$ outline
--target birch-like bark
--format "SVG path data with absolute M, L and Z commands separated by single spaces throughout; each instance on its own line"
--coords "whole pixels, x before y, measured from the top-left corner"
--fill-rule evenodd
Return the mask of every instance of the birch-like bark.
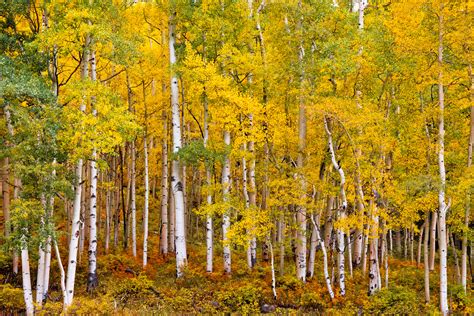
M 183 269 L 187 264 L 186 238 L 185 225 L 185 214 L 184 203 L 183 186 L 181 174 L 181 165 L 178 160 L 174 159 L 172 163 L 172 170 L 171 185 L 174 197 L 175 213 L 175 239 L 176 265 L 177 277 L 183 277 Z M 174 69 L 172 68 L 176 65 L 175 40 L 175 21 L 174 21 L 176 13 L 174 12 L 170 18 L 169 31 L 169 41 L 170 65 L 172 70 L 171 83 L 172 123 L 173 147 L 173 153 L 177 153 L 182 148 L 182 143 L 179 103 L 179 93 L 178 80 Z
M 224 273 L 229 274 L 231 273 L 231 251 L 227 235 L 228 231 L 230 228 L 230 210 L 226 210 L 223 215 L 223 222 L 222 226 L 223 232 L 223 249 L 224 269 Z M 225 158 L 224 164 L 222 170 L 222 186 L 223 198 L 225 203 L 229 202 L 230 197 L 229 197 L 231 181 L 230 164 L 230 159 L 228 153 Z M 231 136 L 229 131 L 225 129 L 224 134 L 224 143 L 228 148 L 231 143 Z
M 21 244 L 21 252 L 22 272 L 22 276 L 23 290 L 24 298 L 26 309 L 26 315 L 30 316 L 34 315 L 34 311 L 33 296 L 31 282 L 30 269 L 29 258 L 28 247 L 26 239 L 26 235 L 25 233 L 22 237 Z
M 60 254 L 58 246 L 56 240 L 54 240 L 54 247 L 58 264 L 60 271 L 60 284 L 63 297 L 63 307 L 64 309 L 67 305 L 67 294 L 65 282 L 65 273 Z
M 364 248 L 363 239 L 364 231 L 364 227 L 361 228 L 363 229 L 357 228 L 355 232 L 356 239 L 354 241 L 354 258 L 353 262 L 349 262 L 355 267 L 360 266 L 362 259 L 362 252 Z M 365 209 L 364 204 L 364 195 L 362 187 L 361 176 L 358 168 L 355 181 L 356 182 L 357 200 L 357 208 L 361 222 L 361 224 L 364 223 L 364 213 Z M 364 15 L 365 9 L 368 3 L 368 0 L 357 0 L 352 2 L 352 8 L 353 12 L 358 12 L 358 29 L 360 33 L 364 28 Z M 360 84 L 357 84 L 356 99 L 357 107 L 361 109 L 360 99 L 362 95 L 360 88 Z M 356 156 L 356 160 L 363 155 L 360 147 L 357 147 L 355 151 Z M 362 47 L 359 48 L 359 55 L 363 54 L 362 53 Z M 358 132 L 361 134 L 363 129 L 361 127 Z M 360 65 L 357 66 L 359 69 Z
M 162 152 L 162 161 L 161 194 L 161 218 L 160 251 L 165 257 L 168 253 L 168 237 L 169 233 L 168 228 L 168 207 L 169 193 L 168 170 L 168 118 L 165 110 L 164 109 L 162 114 L 163 124 L 163 129 Z M 163 92 L 165 92 L 165 86 L 163 83 Z
M 207 214 L 206 219 L 206 271 L 209 273 L 213 272 L 213 240 L 214 236 L 213 223 L 213 218 L 211 214 Z M 206 148 L 208 143 L 209 137 L 209 124 L 208 101 L 207 96 L 204 90 L 203 96 L 204 116 L 204 120 L 203 143 Z M 206 185 L 208 186 L 208 190 L 206 198 L 206 202 L 208 206 L 212 204 L 212 194 L 210 190 L 211 183 L 212 183 L 210 166 L 206 163 Z
M 299 170 L 297 175 L 299 179 L 301 192 L 300 200 L 302 204 L 306 199 L 306 185 L 302 171 L 304 165 L 306 145 L 307 124 L 306 113 L 306 109 L 303 89 L 304 73 L 303 62 L 304 54 L 303 41 L 301 37 L 299 45 L 298 54 L 299 70 L 300 74 L 299 83 L 300 87 L 299 96 L 298 130 L 298 149 L 297 166 Z M 298 279 L 304 282 L 306 281 L 306 275 L 307 265 L 306 256 L 307 252 L 306 219 L 306 209 L 304 205 L 298 205 L 296 209 L 297 230 L 296 251 L 296 275 Z M 303 32 L 302 15 L 298 21 L 298 28 L 300 32 Z M 301 0 L 298 3 L 298 7 L 301 12 L 302 9 L 302 4 Z
M 325 241 L 321 236 L 320 230 L 319 227 L 313 217 L 311 217 L 312 224 L 315 229 L 317 239 L 321 247 L 322 252 L 323 256 L 323 271 L 326 284 L 331 300 L 334 298 L 334 293 L 332 289 L 331 278 L 329 274 L 328 266 L 327 249 L 326 251 Z
M 147 135 L 148 131 L 147 127 L 148 123 L 148 119 L 147 106 L 145 98 L 146 97 L 145 86 L 143 82 L 143 93 L 145 113 L 144 112 L 145 120 L 145 134 L 143 139 L 144 145 L 144 180 L 145 190 L 144 199 L 143 222 L 143 267 L 146 267 L 147 263 L 148 255 L 148 231 L 149 209 L 149 194 L 150 190 L 149 185 L 149 174 L 148 151 L 148 144 Z
M 370 255 L 369 262 L 369 292 L 368 290 L 369 295 L 373 295 L 381 288 L 380 279 L 379 265 L 378 254 L 378 228 L 379 220 L 378 215 L 372 213 L 376 212 L 374 203 L 371 203 L 371 210 L 372 214 L 371 215 L 374 221 L 373 225 L 371 227 L 370 239 L 369 248 Z
M 271 243 L 270 238 L 267 238 L 267 242 L 269 246 L 270 253 L 271 259 L 271 264 L 272 286 L 272 291 L 274 300 L 276 300 L 277 299 L 276 284 L 275 270 L 274 263 L 274 255 L 272 241 Z
M 249 207 L 255 210 L 257 207 L 256 199 L 257 191 L 255 177 L 255 164 L 256 166 L 255 157 L 255 146 L 254 141 L 248 141 L 248 150 L 251 156 L 249 163 L 248 170 L 248 179 L 249 189 L 248 191 Z M 255 236 L 251 236 L 250 240 L 249 249 L 250 268 L 255 267 L 257 260 L 257 244 Z M 253 126 L 253 115 L 249 115 L 250 125 Z
M 311 232 L 310 246 L 310 250 L 308 268 L 308 277 L 312 278 L 314 275 L 314 269 L 316 253 L 317 242 L 316 229 L 316 228 L 313 224 L 313 228 Z M 312 217 L 311 219 L 313 222 L 314 218 L 314 214 L 309 215 Z
M 131 229 L 132 227 L 132 253 L 135 258 L 137 254 L 136 219 L 136 154 L 135 141 L 132 141 L 131 144 L 131 201 L 130 206 L 131 210 L 132 222 Z
M 446 180 L 446 174 L 444 158 L 444 138 L 445 134 L 444 117 L 445 100 L 444 95 L 443 70 L 443 56 L 444 46 L 443 42 L 444 30 L 443 1 L 440 4 L 440 11 L 438 17 L 439 34 L 438 35 L 438 64 L 439 68 L 438 79 L 439 116 L 438 154 L 439 174 L 439 192 L 438 196 L 439 202 L 439 241 L 440 263 L 440 310 L 443 315 L 447 315 L 449 312 L 447 293 L 447 255 L 446 216 L 449 206 L 446 202 L 445 198 Z
M 92 153 L 92 158 L 90 162 L 90 194 L 89 217 L 89 247 L 88 251 L 89 257 L 89 261 L 87 287 L 88 292 L 91 292 L 98 286 L 97 265 L 97 192 L 98 172 L 96 163 L 97 157 L 97 152 L 95 147 Z M 93 49 L 90 54 L 91 80 L 95 81 L 97 80 L 95 51 Z M 92 110 L 92 115 L 96 117 L 97 115 L 97 110 L 95 106 L 95 98 L 93 97 L 91 102 Z
M 328 123 L 328 118 L 324 117 L 324 125 L 325 129 L 328 139 L 328 145 L 331 156 L 331 159 L 334 169 L 338 171 L 340 178 L 340 187 L 341 205 L 339 209 L 339 219 L 342 220 L 345 218 L 346 214 L 345 214 L 347 207 L 347 201 L 345 189 L 345 184 L 346 180 L 344 171 L 337 161 L 335 152 L 333 144 L 332 134 L 329 128 Z M 345 296 L 345 260 L 344 256 L 345 250 L 344 232 L 339 228 L 337 232 L 338 248 L 338 261 L 339 265 L 338 268 L 339 280 L 340 292 L 341 296 Z
M 74 197 L 71 232 L 69 247 L 68 265 L 66 282 L 67 300 L 65 306 L 65 308 L 69 307 L 72 303 L 74 295 L 75 278 L 76 272 L 79 240 L 81 221 L 80 217 L 81 209 L 81 199 L 82 189 L 81 190 L 82 179 L 83 160 L 79 158 L 76 164 L 74 190 L 75 194 Z M 84 80 L 88 77 L 88 63 L 89 55 L 88 50 L 89 39 L 87 36 L 86 43 L 86 47 L 83 54 L 83 62 L 81 78 Z M 83 101 L 80 106 L 80 111 L 85 113 L 85 102 Z
M 436 246 L 437 224 L 438 226 L 438 213 L 439 212 L 435 211 L 431 219 L 430 236 L 430 248 L 429 267 L 430 271 L 434 271 L 435 267 L 435 262 Z

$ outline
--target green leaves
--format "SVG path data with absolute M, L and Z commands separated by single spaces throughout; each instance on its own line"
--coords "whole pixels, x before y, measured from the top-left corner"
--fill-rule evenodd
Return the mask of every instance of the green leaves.
M 202 140 L 193 140 L 181 148 L 175 155 L 177 159 L 187 164 L 195 166 L 199 166 L 200 163 L 204 163 L 205 167 L 213 170 L 216 163 L 223 163 L 226 155 L 230 153 L 231 148 L 227 147 L 221 150 L 218 149 L 206 148 Z

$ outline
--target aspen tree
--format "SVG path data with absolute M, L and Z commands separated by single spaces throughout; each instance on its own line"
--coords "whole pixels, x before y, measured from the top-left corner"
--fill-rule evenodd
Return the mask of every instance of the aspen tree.
M 175 219 L 175 241 L 176 261 L 177 277 L 183 277 L 183 269 L 187 264 L 186 242 L 185 223 L 185 215 L 183 189 L 183 184 L 181 180 L 181 173 L 180 162 L 175 158 L 172 163 L 172 168 L 171 187 L 173 191 L 173 196 Z M 176 63 L 175 42 L 175 23 L 176 11 L 170 16 L 169 29 L 169 43 L 170 65 L 172 74 L 171 79 L 171 94 L 172 116 L 173 153 L 177 153 L 182 146 L 180 114 L 179 105 L 179 91 L 177 75 L 173 68 Z
M 439 174 L 439 179 L 440 183 L 438 196 L 439 202 L 439 239 L 440 265 L 440 310 L 443 315 L 449 314 L 447 282 L 447 252 L 446 217 L 447 212 L 450 206 L 450 200 L 448 204 L 445 199 L 446 191 L 446 176 L 444 148 L 445 147 L 444 138 L 445 134 L 444 117 L 445 104 L 444 89 L 443 68 L 444 58 L 443 60 L 444 46 L 444 5 L 441 0 L 438 17 L 438 64 L 439 68 L 438 77 L 438 92 L 439 114 L 438 156 Z
M 96 162 L 98 157 L 96 148 L 94 148 L 92 154 L 92 158 L 90 162 L 90 195 L 89 218 L 89 247 L 88 251 L 89 255 L 89 272 L 87 282 L 87 288 L 89 292 L 93 291 L 98 285 L 97 266 L 97 244 L 98 240 L 97 227 L 97 190 L 98 172 Z M 96 67 L 97 63 L 95 50 L 93 48 L 90 53 L 91 80 L 94 82 L 97 81 L 97 72 Z M 92 113 L 93 116 L 97 117 L 97 109 L 95 103 L 95 97 L 92 97 L 91 101 Z
M 341 205 L 339 208 L 339 219 L 343 219 L 346 217 L 347 201 L 345 187 L 346 180 L 344 171 L 340 165 L 337 160 L 336 155 L 334 148 L 331 130 L 329 128 L 328 118 L 324 116 L 324 126 L 328 139 L 328 145 L 331 156 L 331 160 L 334 168 L 339 174 L 340 180 L 340 187 Z M 344 233 L 342 229 L 338 229 L 337 234 L 337 242 L 338 264 L 338 276 L 341 296 L 345 296 L 345 259 L 344 255 L 345 251 L 345 244 Z
M 69 245 L 69 251 L 66 284 L 66 290 L 67 296 L 65 308 L 69 307 L 72 303 L 74 295 L 75 278 L 76 274 L 78 249 L 79 243 L 80 227 L 82 224 L 80 217 L 81 208 L 82 188 L 81 189 L 82 177 L 83 161 L 80 157 L 76 163 L 74 191 L 75 192 L 74 199 L 72 219 L 71 235 Z M 88 76 L 88 69 L 89 49 L 90 39 L 88 34 L 85 42 L 86 44 L 83 53 L 82 62 L 83 60 L 81 79 L 85 80 Z M 80 106 L 80 111 L 85 112 L 86 105 L 84 99 Z

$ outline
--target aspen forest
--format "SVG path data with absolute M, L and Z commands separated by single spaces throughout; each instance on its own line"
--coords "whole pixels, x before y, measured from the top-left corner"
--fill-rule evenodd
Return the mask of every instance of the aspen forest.
M 474 314 L 474 171 L 474 0 L 0 0 L 0 179 L 2 211 L 0 217 L 0 315 L 165 314 L 307 314 L 366 315 Z

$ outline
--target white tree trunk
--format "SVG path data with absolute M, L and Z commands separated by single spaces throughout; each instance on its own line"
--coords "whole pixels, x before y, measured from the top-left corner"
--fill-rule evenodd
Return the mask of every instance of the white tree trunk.
M 214 235 L 213 224 L 213 218 L 211 214 L 208 214 L 206 218 L 206 271 L 209 273 L 213 272 L 213 239 Z M 203 139 L 204 147 L 208 148 L 207 145 L 209 138 L 209 124 L 207 95 L 204 92 L 204 135 Z M 208 191 L 206 199 L 207 205 L 212 205 L 212 195 L 210 191 L 211 181 L 212 181 L 210 167 L 206 165 L 206 184 L 208 187 Z
M 276 285 L 276 281 L 274 263 L 274 255 L 272 241 L 271 243 L 270 238 L 267 238 L 267 242 L 269 246 L 270 253 L 271 259 L 271 264 L 272 286 L 272 291 L 274 300 L 278 299 L 277 298 Z
M 427 212 L 424 224 L 426 232 L 424 238 L 423 242 L 424 268 L 424 282 L 425 298 L 425 302 L 428 304 L 430 301 L 430 283 L 429 276 L 430 272 L 429 265 L 429 233 L 428 235 L 430 224 L 430 218 L 429 220 L 430 214 L 431 213 Z
M 67 294 L 65 282 L 65 273 L 64 269 L 60 255 L 59 249 L 56 241 L 54 241 L 54 245 L 56 256 L 60 271 L 60 284 L 63 297 L 63 307 L 64 309 L 67 305 L 67 301 L 68 301 L 67 297 L 68 295 Z
M 146 267 L 147 263 L 148 253 L 148 228 L 149 206 L 149 179 L 148 152 L 147 135 L 145 135 L 144 140 L 144 168 L 145 173 L 144 177 L 145 185 L 144 210 L 143 217 L 143 231 L 144 229 L 143 236 L 143 267 Z
M 313 224 L 313 228 L 311 234 L 310 247 L 310 251 L 308 267 L 308 275 L 311 279 L 314 275 L 314 269 L 316 253 L 317 242 L 316 229 L 316 228 Z M 311 219 L 313 222 L 314 218 L 314 214 L 311 214 L 312 219 Z
M 97 196 L 97 192 L 98 172 L 96 163 L 97 157 L 96 149 L 94 147 L 92 154 L 92 158 L 90 162 L 90 194 L 89 217 L 89 247 L 88 251 L 89 257 L 89 270 L 87 282 L 87 288 L 89 292 L 94 290 L 98 286 L 97 267 Z M 96 65 L 95 52 L 93 49 L 91 52 L 90 64 L 91 68 L 91 80 L 96 82 Z M 95 106 L 95 98 L 92 98 L 92 112 L 93 116 L 97 116 L 97 110 Z
M 304 51 L 302 37 L 299 44 L 298 57 L 300 78 L 299 79 L 299 102 L 298 125 L 298 149 L 297 166 L 300 170 L 298 175 L 302 192 L 300 199 L 303 204 L 306 199 L 306 185 L 304 177 L 301 170 L 304 166 L 306 143 L 307 126 L 306 109 L 303 89 L 304 75 L 303 61 L 304 55 Z M 307 263 L 306 257 L 307 253 L 306 214 L 306 207 L 303 205 L 298 205 L 296 218 L 297 220 L 297 233 L 296 256 L 296 275 L 298 279 L 304 282 L 306 281 Z M 302 12 L 298 22 L 298 28 L 301 33 L 303 30 L 302 21 L 303 23 Z M 298 3 L 298 7 L 301 12 L 302 9 L 302 4 L 300 0 Z
M 321 246 L 321 248 L 323 256 L 323 268 L 324 276 L 328 290 L 331 300 L 334 298 L 334 293 L 332 289 L 331 278 L 329 275 L 328 264 L 327 252 L 324 239 L 321 236 L 321 234 L 318 226 L 313 217 L 311 217 L 311 220 L 315 229 L 316 235 L 318 241 Z
M 431 228 L 430 234 L 431 232 L 430 240 L 430 248 L 429 267 L 430 271 L 434 271 L 435 267 L 435 262 L 436 246 L 437 224 L 438 226 L 438 213 L 436 210 L 433 214 L 431 221 Z
M 443 315 L 447 315 L 449 312 L 447 293 L 447 253 L 446 216 L 449 205 L 446 204 L 445 196 L 446 180 L 446 174 L 444 158 L 444 137 L 445 133 L 444 120 L 444 95 L 443 72 L 443 31 L 443 4 L 441 1 L 439 16 L 438 14 L 439 30 L 438 65 L 439 65 L 438 86 L 439 108 L 439 124 L 438 147 L 438 158 L 440 183 L 439 188 L 439 242 L 440 262 L 440 310 Z
M 166 255 L 168 254 L 168 237 L 169 233 L 168 228 L 168 204 L 169 194 L 168 171 L 168 136 L 167 138 L 168 130 L 168 120 L 165 109 L 163 111 L 163 130 L 162 153 L 162 167 L 161 190 L 161 225 L 160 246 L 160 250 L 161 254 Z
M 324 125 L 326 133 L 328 137 L 328 145 L 331 156 L 331 159 L 334 169 L 338 171 L 340 178 L 340 192 L 342 203 L 339 212 L 339 219 L 343 220 L 346 216 L 345 212 L 347 208 L 347 200 L 345 190 L 345 184 L 346 180 L 344 171 L 337 161 L 332 138 L 332 134 L 329 128 L 328 124 L 328 120 L 325 116 L 324 121 Z M 338 248 L 339 278 L 340 292 L 341 296 L 345 296 L 345 269 L 344 256 L 345 248 L 344 233 L 340 228 L 337 232 Z
M 135 141 L 132 141 L 131 144 L 131 202 L 132 230 L 132 253 L 135 258 L 137 255 L 137 250 L 136 227 L 136 154 Z
M 81 186 L 82 182 L 83 159 L 78 159 L 75 172 L 76 177 L 74 187 L 75 196 L 74 197 L 71 232 L 69 246 L 68 266 L 66 283 L 67 299 L 65 308 L 69 307 L 72 303 L 74 295 L 75 278 L 76 272 L 79 241 L 81 222 L 80 216 L 81 210 L 81 204 L 82 190 Z M 88 76 L 88 63 L 89 55 L 86 50 L 84 51 L 82 73 L 81 78 L 85 80 Z M 85 106 L 84 100 L 81 104 L 80 109 L 84 113 L 86 105 Z M 87 47 L 90 39 L 86 39 L 86 47 Z
M 224 271 L 227 275 L 231 273 L 231 251 L 227 235 L 228 231 L 230 228 L 230 211 L 229 209 L 224 212 L 223 217 L 223 222 L 222 226 L 223 232 L 223 251 L 224 267 Z M 229 197 L 231 181 L 230 164 L 230 159 L 228 153 L 225 158 L 224 164 L 222 170 L 222 189 L 224 202 L 226 203 L 230 201 L 230 195 Z M 224 142 L 226 146 L 230 146 L 231 142 L 231 136 L 229 131 L 225 130 L 224 133 Z
M 184 205 L 183 184 L 181 178 L 181 164 L 175 159 L 172 164 L 172 175 L 171 184 L 174 196 L 175 214 L 175 241 L 177 277 L 183 277 L 183 269 L 187 264 L 186 238 L 185 225 L 185 212 Z M 182 148 L 182 142 L 180 118 L 179 103 L 179 93 L 178 80 L 173 70 L 171 81 L 171 92 L 172 116 L 173 153 L 177 153 Z M 175 14 L 174 12 L 170 19 L 169 32 L 170 65 L 172 69 L 176 63 L 175 44 L 175 26 L 174 22 Z
M 22 269 L 22 278 L 24 298 L 26 309 L 27 316 L 34 315 L 34 311 L 33 296 L 31 283 L 30 270 L 29 258 L 28 247 L 26 241 L 26 237 L 24 234 L 22 237 L 21 255 Z

